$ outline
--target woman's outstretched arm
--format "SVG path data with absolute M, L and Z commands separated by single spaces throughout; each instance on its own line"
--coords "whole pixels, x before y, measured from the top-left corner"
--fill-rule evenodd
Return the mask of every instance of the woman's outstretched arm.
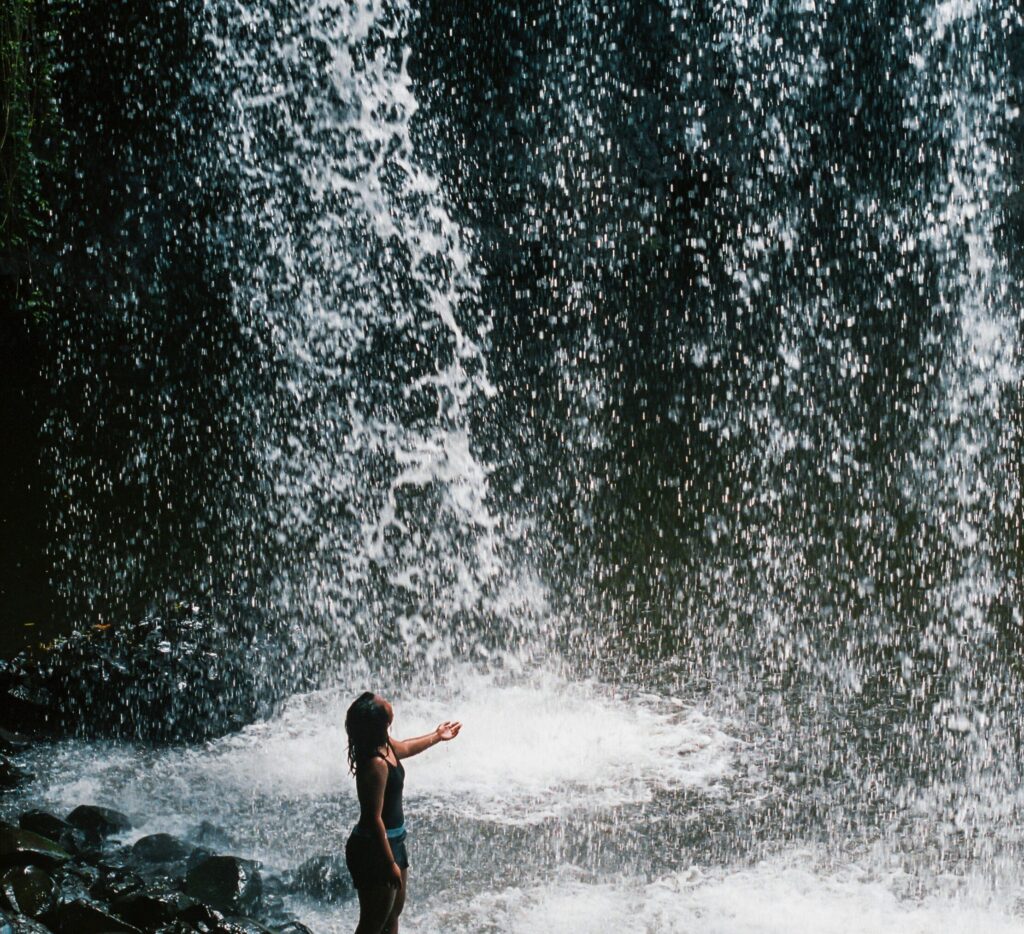
M 402 740 L 390 740 L 398 758 L 409 758 L 440 742 L 450 741 L 456 737 L 461 729 L 461 722 L 455 721 L 444 721 L 431 733 L 423 736 Z

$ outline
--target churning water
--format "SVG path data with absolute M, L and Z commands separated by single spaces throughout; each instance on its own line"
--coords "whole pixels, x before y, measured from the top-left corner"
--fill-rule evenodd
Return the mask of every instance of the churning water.
M 460 5 L 282 0 L 255 6 L 214 0 L 192 22 L 180 97 L 169 107 L 180 148 L 132 158 L 180 164 L 203 210 L 196 247 L 209 305 L 177 308 L 173 269 L 140 262 L 150 277 L 107 275 L 105 314 L 69 333 L 61 371 L 69 398 L 54 414 L 57 565 L 72 612 L 108 621 L 166 595 L 237 593 L 268 610 L 301 649 L 302 675 L 267 679 L 273 697 L 302 681 L 274 717 L 202 746 L 162 749 L 93 741 L 68 742 L 39 756 L 29 794 L 65 808 L 91 798 L 132 812 L 142 832 L 191 833 L 202 819 L 226 828 L 237 850 L 283 872 L 315 853 L 339 851 L 356 807 L 344 764 L 341 721 L 347 701 L 369 683 L 394 696 L 399 734 L 415 734 L 451 716 L 466 723 L 460 739 L 408 764 L 413 931 L 1021 931 L 1020 525 L 1020 300 L 1012 287 L 1017 8 L 1008 0 L 502 4 L 482 11 Z M 307 902 L 294 907 L 319 932 L 350 930 L 354 909 Z

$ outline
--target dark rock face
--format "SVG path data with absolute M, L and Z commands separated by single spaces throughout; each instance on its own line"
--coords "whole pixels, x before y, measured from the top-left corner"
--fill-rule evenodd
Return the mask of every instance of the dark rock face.
M 67 822 L 91 836 L 103 838 L 130 830 L 132 826 L 131 820 L 124 813 L 108 808 L 91 805 L 81 805 L 73 810 L 68 816 Z
M 68 901 L 77 899 L 90 900 L 89 889 L 100 877 L 100 872 L 94 867 L 83 862 L 70 861 L 57 870 L 53 870 L 51 874 L 59 888 L 61 900 Z
M 0 878 L 0 892 L 7 907 L 13 911 L 35 919 L 54 908 L 58 894 L 58 887 L 54 881 L 45 871 L 34 866 L 24 866 L 8 869 Z
M 37 732 L 127 737 L 158 742 L 199 741 L 228 733 L 272 712 L 277 699 L 306 684 L 289 663 L 292 645 L 287 626 L 240 600 L 202 608 L 179 602 L 134 623 L 99 632 L 77 633 L 41 657 L 19 656 L 0 680 L 0 726 Z
M 189 870 L 185 883 L 185 893 L 194 898 L 229 914 L 247 914 L 257 909 L 262 891 L 262 880 L 254 862 L 231 856 L 211 856 L 203 860 Z
M 28 738 L 18 733 L 0 727 L 0 752 L 9 755 L 18 753 L 27 749 L 30 744 Z
M 123 898 L 142 890 L 145 886 L 145 880 L 135 873 L 127 870 L 119 870 L 103 873 L 93 882 L 88 891 L 91 897 L 107 901 L 112 901 Z
M 199 846 L 194 849 L 189 856 L 186 861 L 185 869 L 187 873 L 204 861 L 212 856 L 216 855 L 214 851 L 204 846 Z
M 94 905 L 82 900 L 60 904 L 53 913 L 46 918 L 47 924 L 58 934 L 142 934 L 141 930 Z
M 132 853 L 135 858 L 147 862 L 171 862 L 186 859 L 193 849 L 179 839 L 169 834 L 159 833 L 140 838 L 132 848 Z
M 116 899 L 112 905 L 112 911 L 119 917 L 128 922 L 146 930 L 157 928 L 174 920 L 184 910 L 195 905 L 195 901 L 181 892 L 168 887 L 153 886 Z
M 23 829 L 40 835 L 58 843 L 65 849 L 73 853 L 79 852 L 85 848 L 87 841 L 86 834 L 70 823 L 48 812 L 40 810 L 32 810 L 24 813 L 19 817 L 19 826 Z
M 178 920 L 200 928 L 205 927 L 212 930 L 217 930 L 224 921 L 224 914 L 205 904 L 195 902 L 190 906 L 185 908 L 178 914 Z
M 35 865 L 48 868 L 60 865 L 71 858 L 69 853 L 51 840 L 26 830 L 0 829 L 0 868 L 8 868 L 14 866 Z
M 217 929 L 217 934 L 274 934 L 269 928 L 265 928 L 260 924 L 248 918 L 232 918 L 225 921 L 221 922 Z
M 24 676 L 23 672 L 11 672 L 5 673 L 5 683 L 0 691 L 0 721 L 7 735 L 25 731 L 32 733 L 47 733 L 53 731 L 57 718 L 55 711 L 56 706 L 54 695 L 39 683 Z
M 275 934 L 272 930 L 248 918 L 232 918 L 221 923 L 217 930 L 217 934 Z
M 351 899 L 356 895 L 344 857 L 329 855 L 321 855 L 310 858 L 295 870 L 292 879 L 293 889 L 329 902 Z
M 13 916 L 9 917 L 0 911 L 0 934 L 52 934 L 51 930 L 38 922 L 25 917 Z
M 30 780 L 33 776 L 18 766 L 5 755 L 0 754 L 0 789 L 9 789 L 14 788 Z

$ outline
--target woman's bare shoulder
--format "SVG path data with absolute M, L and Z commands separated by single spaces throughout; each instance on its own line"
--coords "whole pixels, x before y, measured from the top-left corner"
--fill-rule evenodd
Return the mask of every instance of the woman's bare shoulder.
M 365 781 L 374 781 L 382 778 L 386 780 L 387 774 L 387 764 L 384 759 L 378 756 L 373 756 L 359 764 L 356 775 L 357 780 L 361 779 Z

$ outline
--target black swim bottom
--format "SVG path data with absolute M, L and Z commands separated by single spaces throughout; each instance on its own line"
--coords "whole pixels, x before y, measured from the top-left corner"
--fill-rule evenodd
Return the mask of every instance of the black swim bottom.
M 346 861 L 355 889 L 369 888 L 389 883 L 393 879 L 389 866 L 381 861 L 378 843 L 370 836 L 353 832 L 348 839 L 345 850 Z M 409 865 L 406 842 L 407 833 L 400 837 L 388 840 L 394 861 L 402 869 L 407 869 Z

